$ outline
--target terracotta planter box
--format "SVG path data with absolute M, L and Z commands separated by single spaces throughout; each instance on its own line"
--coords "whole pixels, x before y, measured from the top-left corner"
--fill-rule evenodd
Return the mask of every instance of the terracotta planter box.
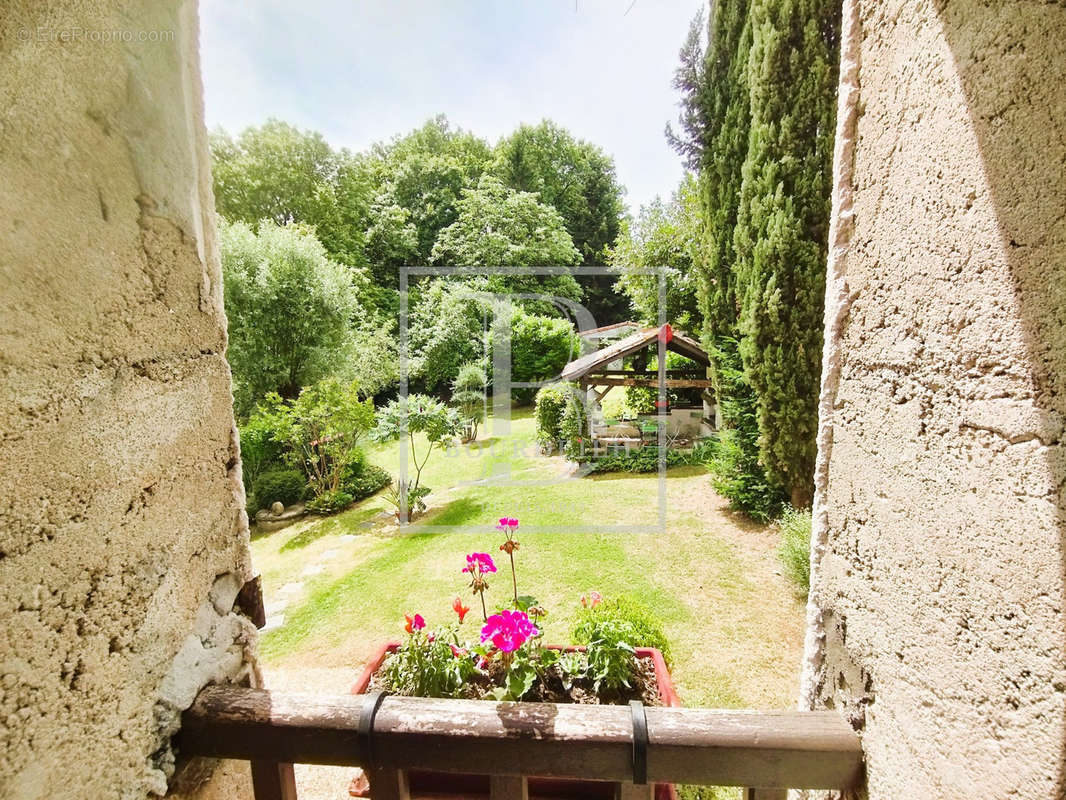
M 489 796 L 489 776 L 454 773 L 442 773 L 411 770 L 408 775 L 412 800 L 423 798 L 427 800 L 486 800 Z M 616 783 L 531 777 L 528 781 L 529 800 L 614 800 Z M 674 690 L 668 669 L 660 651 L 656 649 L 638 647 L 635 652 L 639 658 L 650 659 L 654 666 L 657 686 L 663 705 L 672 707 L 681 706 L 681 701 Z M 352 694 L 365 694 L 373 676 L 381 666 L 387 655 L 399 649 L 400 642 L 389 642 L 381 647 L 371 659 L 351 689 Z M 371 787 L 360 769 L 350 785 L 350 797 L 373 798 Z M 677 800 L 677 794 L 672 784 L 656 784 L 655 800 Z M 548 646 L 565 652 L 584 648 Z

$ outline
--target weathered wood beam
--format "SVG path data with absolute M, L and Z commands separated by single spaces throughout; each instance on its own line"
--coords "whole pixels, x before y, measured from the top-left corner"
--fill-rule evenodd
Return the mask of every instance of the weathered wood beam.
M 494 775 L 490 777 L 490 791 L 489 796 L 490 800 L 529 800 L 528 786 L 526 778 L 522 776 Z
M 387 697 L 376 714 L 373 737 L 377 768 L 626 781 L 632 779 L 632 723 L 629 709 L 621 706 L 564 705 Z M 857 736 L 836 712 L 744 712 L 678 708 L 648 708 L 648 782 L 825 789 L 849 788 L 860 773 L 863 753 Z M 363 697 L 284 693 L 230 686 L 205 688 L 184 716 L 178 744 L 182 754 L 299 763 L 366 766 L 356 736 Z
M 624 369 L 620 370 L 602 369 L 587 373 L 588 376 L 599 376 L 648 377 L 657 379 L 659 373 L 654 370 L 640 370 Z M 696 378 L 706 378 L 706 369 L 666 370 L 666 377 L 672 377 L 683 378 L 689 377 Z
M 298 800 L 293 764 L 268 761 L 254 760 L 250 763 L 253 785 L 253 789 L 255 800 Z
M 657 387 L 659 383 L 657 378 L 608 376 L 594 375 L 585 375 L 581 380 L 582 385 L 597 386 L 646 386 Z M 666 378 L 665 383 L 666 388 L 712 388 L 712 381 L 706 378 Z

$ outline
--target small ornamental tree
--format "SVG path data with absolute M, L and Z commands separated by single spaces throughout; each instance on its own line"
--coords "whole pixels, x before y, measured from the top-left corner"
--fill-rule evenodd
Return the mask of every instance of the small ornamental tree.
M 344 383 L 330 377 L 304 389 L 295 400 L 285 401 L 275 393 L 267 396 L 264 413 L 272 420 L 275 439 L 287 448 L 286 458 L 293 466 L 305 470 L 315 497 L 340 491 L 346 468 L 361 458 L 360 438 L 373 427 L 374 413 L 371 401 L 361 400 L 357 382 Z
M 477 438 L 479 425 L 485 420 L 485 400 L 487 380 L 484 370 L 480 364 L 471 362 L 462 366 L 456 379 L 453 384 L 452 404 L 459 413 L 464 428 L 461 439 L 464 444 L 473 441 Z
M 379 414 L 377 427 L 370 434 L 374 441 L 381 443 L 407 438 L 410 455 L 415 471 L 414 482 L 405 482 L 396 495 L 401 521 L 406 521 L 412 498 L 417 502 L 429 493 L 429 489 L 420 485 L 421 474 L 434 449 L 445 449 L 463 430 L 463 424 L 458 411 L 433 398 L 423 395 L 416 394 L 391 401 Z M 424 435 L 426 444 L 420 448 L 418 434 Z

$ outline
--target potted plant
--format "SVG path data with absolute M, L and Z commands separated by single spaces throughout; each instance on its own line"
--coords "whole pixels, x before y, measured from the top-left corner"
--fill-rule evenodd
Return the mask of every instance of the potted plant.
M 490 553 L 468 553 L 462 572 L 474 597 L 469 605 L 458 595 L 451 604 L 455 617 L 430 629 L 421 613 L 404 614 L 405 639 L 381 645 L 351 689 L 356 695 L 371 690 L 410 696 L 560 703 L 622 703 L 639 699 L 647 705 L 680 706 L 662 653 L 657 649 L 630 645 L 635 629 L 623 620 L 606 615 L 587 616 L 582 626 L 586 646 L 544 645 L 545 607 L 532 596 L 518 594 L 514 554 L 520 548 L 515 536 L 519 520 L 501 517 L 497 526 L 507 537 L 499 549 L 508 555 L 511 578 L 507 600 L 491 609 L 486 599 L 490 577 L 499 571 Z M 408 776 L 412 797 L 441 793 L 468 798 L 489 797 L 489 776 L 411 771 Z M 529 798 L 614 798 L 614 785 L 606 782 L 529 778 Z M 366 775 L 360 770 L 348 789 L 352 797 L 373 797 Z M 673 800 L 677 797 L 672 785 L 656 786 L 656 800 Z M 594 591 L 580 599 L 583 606 L 594 609 L 603 599 Z M 479 624 L 471 625 L 466 621 L 472 606 L 481 606 L 473 615 Z

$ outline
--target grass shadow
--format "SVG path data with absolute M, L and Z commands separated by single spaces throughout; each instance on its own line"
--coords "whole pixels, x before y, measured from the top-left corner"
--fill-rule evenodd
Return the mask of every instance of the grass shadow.
M 345 533 L 359 533 L 364 529 L 361 523 L 368 521 L 379 513 L 380 509 L 373 505 L 363 505 L 344 512 L 311 525 L 286 541 L 280 548 L 280 552 L 287 552 L 303 548 L 324 537 L 330 535 Z
M 417 522 L 428 524 L 439 525 L 461 525 L 484 520 L 486 512 L 486 503 L 478 498 L 469 496 L 457 499 L 430 513 Z

